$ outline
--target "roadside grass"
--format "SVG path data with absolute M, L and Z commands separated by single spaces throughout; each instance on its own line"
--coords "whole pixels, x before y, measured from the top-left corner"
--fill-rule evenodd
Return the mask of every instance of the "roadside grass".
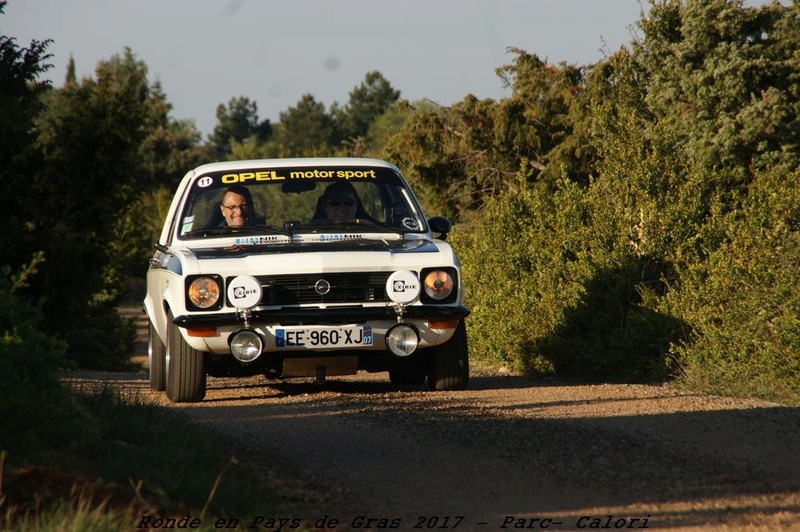
M 175 518 L 174 528 L 187 516 L 187 523 L 196 519 L 200 530 L 212 530 L 217 519 L 247 521 L 255 515 L 291 514 L 290 505 L 278 496 L 279 486 L 272 486 L 262 471 L 240 460 L 230 452 L 235 447 L 223 437 L 185 419 L 177 413 L 159 406 L 136 394 L 123 395 L 108 386 L 96 391 L 71 391 L 71 403 L 79 430 L 69 432 L 77 435 L 58 446 L 46 445 L 0 455 L 0 530 L 83 531 L 132 530 L 143 524 L 168 526 L 171 522 L 157 520 Z

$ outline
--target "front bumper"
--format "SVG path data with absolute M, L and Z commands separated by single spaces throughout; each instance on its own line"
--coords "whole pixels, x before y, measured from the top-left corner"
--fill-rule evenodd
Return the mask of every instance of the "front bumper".
M 299 308 L 260 310 L 251 311 L 248 317 L 249 323 L 274 324 L 286 325 L 300 323 L 309 325 L 324 324 L 357 323 L 385 320 L 394 320 L 400 317 L 393 306 L 369 307 Z M 467 317 L 471 312 L 464 306 L 440 305 L 425 305 L 404 307 L 402 318 L 418 320 L 455 320 Z M 241 318 L 237 312 L 215 313 L 206 314 L 179 315 L 173 319 L 173 323 L 185 329 L 196 329 L 234 325 L 241 323 Z

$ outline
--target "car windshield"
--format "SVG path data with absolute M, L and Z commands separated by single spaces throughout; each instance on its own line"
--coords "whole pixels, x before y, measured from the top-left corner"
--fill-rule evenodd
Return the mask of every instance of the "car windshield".
M 338 232 L 390 232 L 397 233 L 420 232 L 425 230 L 425 222 L 419 207 L 404 180 L 391 168 L 359 166 L 349 167 L 338 166 L 332 167 L 286 167 L 241 169 L 204 174 L 195 179 L 184 203 L 180 218 L 179 237 L 185 239 L 214 237 L 231 233 L 288 234 Z

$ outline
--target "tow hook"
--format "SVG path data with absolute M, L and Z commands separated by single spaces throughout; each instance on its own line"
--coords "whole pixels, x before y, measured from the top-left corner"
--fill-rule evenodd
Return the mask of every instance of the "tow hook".
M 318 386 L 324 386 L 326 379 L 326 367 L 322 366 L 316 368 L 316 372 L 315 385 Z

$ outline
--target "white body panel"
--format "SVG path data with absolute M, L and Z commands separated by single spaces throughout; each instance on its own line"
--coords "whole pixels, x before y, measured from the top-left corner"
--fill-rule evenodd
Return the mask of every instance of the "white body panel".
M 226 299 L 226 286 L 220 286 L 221 300 L 215 308 L 193 308 L 187 297 L 187 279 L 209 275 L 223 285 L 235 276 L 253 276 L 265 283 L 265 292 L 278 290 L 271 284 L 275 278 L 302 279 L 305 284 L 342 274 L 387 276 L 399 270 L 408 270 L 420 276 L 424 270 L 445 269 L 455 279 L 454 294 L 439 302 L 424 295 L 404 307 L 389 301 L 377 283 L 364 293 L 377 293 L 376 300 L 326 301 L 323 293 L 318 301 L 266 304 L 266 299 L 251 309 L 246 325 L 264 340 L 263 353 L 288 358 L 300 356 L 336 356 L 344 346 L 287 349 L 276 342 L 276 331 L 292 331 L 294 327 L 360 327 L 372 332 L 372 345 L 346 346 L 349 357 L 372 352 L 386 354 L 385 332 L 400 322 L 411 325 L 418 333 L 420 350 L 448 342 L 454 334 L 455 324 L 469 313 L 463 306 L 464 293 L 459 264 L 451 245 L 435 237 L 414 196 L 397 169 L 385 162 L 368 159 L 291 159 L 218 163 L 202 166 L 184 175 L 171 204 L 148 274 L 145 309 L 161 342 L 167 343 L 170 320 L 178 324 L 181 337 L 191 348 L 225 359 L 231 357 L 230 336 L 243 328 L 246 320 Z M 322 201 L 317 190 L 340 181 L 375 186 L 374 197 L 364 190 L 371 199 L 370 219 L 346 228 L 306 226 L 280 219 L 263 232 L 227 230 L 216 225 L 200 227 L 200 220 L 220 209 L 221 200 L 202 211 L 202 199 L 217 191 L 224 198 L 225 184 L 245 185 L 258 192 L 289 186 L 285 205 L 274 200 L 263 209 L 269 212 L 282 209 L 299 198 L 317 199 L 318 211 Z M 317 175 L 332 175 L 341 168 L 341 174 L 380 176 L 380 178 L 316 179 Z M 313 177 L 295 180 L 290 176 L 302 174 Z M 283 324 L 283 311 L 292 316 Z M 294 228 L 284 232 L 278 223 Z M 339 363 L 337 372 L 350 365 Z M 341 318 L 352 311 L 353 319 Z M 306 285 L 297 289 L 311 293 Z M 279 179 L 284 183 L 266 183 Z

